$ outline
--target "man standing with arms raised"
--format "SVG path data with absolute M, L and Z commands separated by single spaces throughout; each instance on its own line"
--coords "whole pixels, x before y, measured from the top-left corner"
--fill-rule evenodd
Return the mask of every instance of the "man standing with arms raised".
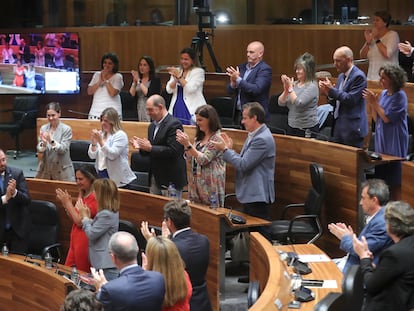
M 253 41 L 247 47 L 247 62 L 239 65 L 235 68 L 231 66 L 226 68 L 226 73 L 230 78 L 230 82 L 228 86 L 229 93 L 235 94 L 235 123 L 240 125 L 241 113 L 243 105 L 249 102 L 257 102 L 261 104 L 265 112 L 266 121 L 269 116 L 269 111 L 268 107 L 269 95 L 272 79 L 272 69 L 268 64 L 263 61 L 264 47 L 263 43 L 257 41 Z
M 332 136 L 332 140 L 338 143 L 361 148 L 363 145 L 365 136 L 368 134 L 368 124 L 365 100 L 362 95 L 363 90 L 367 87 L 367 80 L 364 72 L 353 64 L 353 52 L 348 46 L 342 46 L 335 51 L 333 57 L 334 64 L 339 74 L 335 87 L 328 78 L 319 81 L 319 87 L 322 93 L 327 96 L 329 102 L 334 108 L 334 123 Z

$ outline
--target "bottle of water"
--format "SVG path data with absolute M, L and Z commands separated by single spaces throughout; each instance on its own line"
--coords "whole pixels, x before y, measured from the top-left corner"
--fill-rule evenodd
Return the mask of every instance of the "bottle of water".
M 312 137 L 312 133 L 310 129 L 306 129 L 305 132 L 305 138 L 311 138 Z
M 52 269 L 53 267 L 53 263 L 52 261 L 53 259 L 50 253 L 51 252 L 46 252 L 46 254 L 44 258 L 45 262 L 45 265 L 46 269 Z
M 2 249 L 2 255 L 4 256 L 8 256 L 9 252 L 9 250 L 6 243 L 4 243 Z
M 80 280 L 78 271 L 77 270 L 76 265 L 72 265 L 71 276 L 71 280 L 77 285 L 79 284 L 79 280 Z
M 219 204 L 218 205 L 218 200 L 216 192 L 212 192 L 210 196 L 210 208 L 216 210 L 218 208 Z
M 170 183 L 168 189 L 168 197 L 170 197 L 172 199 L 177 199 L 177 191 L 174 184 L 172 183 Z

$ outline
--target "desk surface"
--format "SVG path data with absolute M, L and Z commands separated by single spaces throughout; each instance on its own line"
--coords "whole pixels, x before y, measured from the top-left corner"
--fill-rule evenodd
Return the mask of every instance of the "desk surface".
M 291 245 L 273 246 L 259 234 L 255 233 L 251 233 L 250 248 L 250 280 L 258 280 L 260 284 L 260 297 L 253 306 L 249 309 L 250 311 L 263 310 L 273 310 L 277 311 L 288 310 L 287 305 L 289 301 L 293 300 L 293 296 L 290 292 L 290 279 L 286 279 L 286 271 L 290 274 L 294 273 L 293 268 L 287 266 L 280 259 L 278 251 L 289 252 L 293 251 L 299 255 L 327 255 L 314 244 L 296 244 L 293 249 Z M 317 303 L 330 292 L 341 292 L 342 274 L 332 260 L 321 262 L 310 262 L 309 265 L 312 270 L 312 273 L 302 276 L 303 279 L 332 280 L 336 280 L 336 288 L 320 288 L 312 287 L 311 289 L 315 294 L 315 300 L 301 304 L 300 310 L 312 310 Z M 283 306 L 279 308 L 275 306 L 275 301 L 279 301 Z

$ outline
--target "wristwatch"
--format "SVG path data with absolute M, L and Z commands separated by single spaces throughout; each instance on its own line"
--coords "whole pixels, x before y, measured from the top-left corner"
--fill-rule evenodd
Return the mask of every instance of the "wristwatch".
M 374 42 L 377 44 L 381 42 L 381 41 L 382 40 L 378 39 Z
M 190 143 L 186 148 L 186 150 L 191 150 L 192 149 L 192 145 Z

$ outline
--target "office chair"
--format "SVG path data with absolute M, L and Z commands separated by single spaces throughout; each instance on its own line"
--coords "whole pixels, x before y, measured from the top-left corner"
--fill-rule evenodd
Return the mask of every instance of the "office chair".
M 52 202 L 40 200 L 32 200 L 29 209 L 31 217 L 31 225 L 28 244 L 28 253 L 40 258 L 43 258 L 48 251 L 52 256 L 57 263 L 60 259 L 60 244 L 58 243 L 59 223 L 59 219 L 56 205 Z
M 248 308 L 249 308 L 254 305 L 255 301 L 256 302 L 260 295 L 260 286 L 259 281 L 255 280 L 256 281 L 250 281 L 249 283 L 247 297 L 247 302 Z
M 13 103 L 13 108 L 11 109 L 0 110 L 0 113 L 11 112 L 12 114 L 12 119 L 8 122 L 4 123 L 0 123 L 0 132 L 8 132 L 11 136 L 15 138 L 15 148 L 13 156 L 15 160 L 20 152 L 20 134 L 26 129 L 32 129 L 36 128 L 36 122 L 38 111 L 39 111 L 38 98 L 37 96 L 15 96 Z
M 94 166 L 95 160 L 90 158 L 88 155 L 88 150 L 90 143 L 90 141 L 86 140 L 72 140 L 70 144 L 70 157 L 72 161 L 73 165 L 75 171 L 80 167 L 83 165 L 89 165 Z
M 229 97 L 213 97 L 209 102 L 210 105 L 214 107 L 217 112 L 219 116 L 220 121 L 223 128 L 240 128 L 240 125 L 234 123 L 234 115 L 235 111 L 234 102 L 233 98 Z
M 296 243 L 298 239 L 307 239 L 307 244 L 314 243 L 322 234 L 322 228 L 319 217 L 321 209 L 324 203 L 325 195 L 325 188 L 323 167 L 319 164 L 315 163 L 311 163 L 309 166 L 312 186 L 309 191 L 305 203 L 291 204 L 285 206 L 282 212 L 282 216 L 280 220 L 273 221 L 270 229 L 271 239 L 276 240 L 282 243 Z M 293 208 L 303 208 L 304 214 L 295 216 L 291 219 L 285 219 L 287 212 Z
M 364 302 L 365 294 L 363 276 L 359 265 L 352 265 L 348 270 L 344 276 L 342 286 L 342 294 L 344 295 L 346 302 L 346 310 L 361 310 Z
M 149 173 L 150 171 L 150 160 L 149 156 L 146 156 L 142 155 L 139 151 L 135 151 L 131 153 L 131 162 L 130 166 L 133 171 L 138 172 L 145 172 Z
M 133 181 L 130 184 L 132 190 L 134 190 L 149 193 L 150 189 L 149 173 L 147 172 L 141 172 L 133 171 L 137 178 Z
M 130 91 L 122 91 L 121 90 L 120 95 L 122 106 L 122 119 L 125 121 L 138 121 L 137 106 L 137 99 L 135 96 L 131 96 L 129 92 Z
M 138 264 L 142 266 L 142 253 L 146 251 L 145 250 L 147 242 L 145 238 L 137 227 L 131 222 L 127 220 L 121 219 L 119 221 L 119 227 L 118 231 L 124 231 L 129 233 L 133 235 L 135 238 L 137 242 L 139 250 L 137 257 Z
M 336 292 L 330 292 L 316 304 L 313 310 L 316 311 L 342 311 L 349 310 L 345 308 L 345 298 L 343 294 Z M 362 309 L 357 309 L 360 310 Z
M 269 100 L 269 120 L 267 124 L 271 132 L 275 134 L 281 134 L 286 135 L 288 127 L 288 108 L 284 106 L 278 106 L 278 98 L 280 94 L 279 93 L 271 96 Z

